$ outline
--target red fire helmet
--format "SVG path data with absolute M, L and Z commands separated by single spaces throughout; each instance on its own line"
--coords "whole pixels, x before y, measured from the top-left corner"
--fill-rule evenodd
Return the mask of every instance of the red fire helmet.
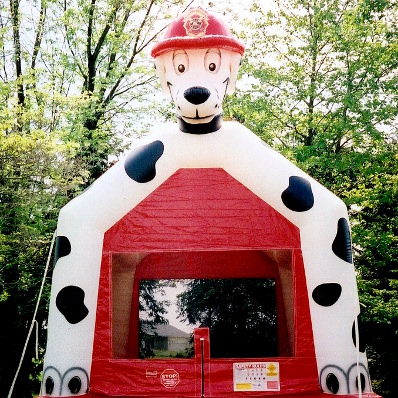
M 162 40 L 152 47 L 151 55 L 155 58 L 165 52 L 180 49 L 209 48 L 214 47 L 222 48 L 243 54 L 245 48 L 243 44 L 233 37 L 228 26 L 222 21 L 212 14 L 199 7 L 197 8 L 192 8 L 172 22 L 168 27 L 165 32 Z

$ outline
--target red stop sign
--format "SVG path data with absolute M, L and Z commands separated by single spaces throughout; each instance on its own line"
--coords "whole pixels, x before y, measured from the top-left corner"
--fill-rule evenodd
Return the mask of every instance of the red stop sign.
M 178 384 L 180 380 L 179 377 L 179 373 L 173 369 L 165 369 L 160 376 L 161 382 L 166 388 L 173 388 Z

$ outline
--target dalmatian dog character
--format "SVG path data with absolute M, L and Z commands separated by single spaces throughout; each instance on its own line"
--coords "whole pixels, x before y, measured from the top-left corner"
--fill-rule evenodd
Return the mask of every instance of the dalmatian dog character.
M 155 59 L 155 64 L 159 75 L 163 93 L 173 101 L 176 108 L 178 124 L 181 131 L 196 134 L 204 134 L 213 132 L 221 128 L 222 116 L 222 105 L 225 95 L 233 93 L 244 48 L 243 44 L 233 38 L 228 28 L 211 14 L 207 13 L 199 7 L 191 10 L 180 19 L 172 23 L 166 32 L 163 41 L 158 43 L 152 50 L 152 55 Z
M 210 387 L 203 396 L 230 396 L 234 396 L 233 365 L 245 367 L 248 363 L 259 369 L 272 362 L 274 371 L 280 364 L 280 375 L 270 384 L 278 395 L 322 397 L 328 395 L 378 397 L 371 389 L 365 349 L 359 340 L 358 325 L 359 307 L 347 210 L 343 202 L 324 187 L 263 142 L 253 133 L 237 122 L 221 120 L 224 95 L 233 93 L 244 48 L 221 19 L 201 8 L 192 8 L 172 22 L 152 50 L 163 93 L 175 103 L 177 123 L 165 123 L 137 142 L 130 152 L 105 173 L 87 190 L 61 209 L 57 227 L 57 242 L 50 300 L 47 346 L 44 364 L 41 397 L 58 397 L 82 395 L 89 397 L 110 396 L 200 396 L 196 386 L 209 386 L 214 379 L 218 384 L 213 395 Z M 278 265 L 286 329 L 285 338 L 290 354 L 285 357 L 246 359 L 219 359 L 208 368 L 219 372 L 212 378 L 198 371 L 200 363 L 178 361 L 151 361 L 125 355 L 131 325 L 129 319 L 131 306 L 117 306 L 112 291 L 125 279 L 114 276 L 118 273 L 134 274 L 136 267 L 146 256 L 197 250 L 212 252 L 257 250 Z M 232 207 L 238 191 L 250 197 L 251 208 Z M 127 318 L 126 334 L 118 333 L 114 321 Z M 170 389 L 160 379 L 165 373 L 179 381 Z M 274 395 L 265 384 L 253 393 L 265 397 Z M 240 229 L 236 243 L 231 243 L 226 231 Z M 187 218 L 191 212 L 198 212 L 198 218 L 191 224 Z M 275 215 L 273 219 L 258 209 L 265 209 Z M 281 237 L 274 246 L 269 246 L 276 235 Z M 231 191 L 225 188 L 227 182 L 235 187 Z M 231 228 L 231 217 L 239 221 Z M 165 197 L 169 198 L 168 206 L 163 207 Z M 189 182 L 195 191 L 185 189 Z M 238 390 L 239 397 L 246 396 L 244 391 Z M 206 234 L 202 240 L 195 238 L 202 233 Z M 158 235 L 157 227 L 167 232 Z M 286 227 L 281 230 L 280 217 Z M 123 296 L 131 300 L 132 292 Z M 241 220 L 246 220 L 244 227 L 240 227 Z M 248 388 L 245 381 L 239 388 Z

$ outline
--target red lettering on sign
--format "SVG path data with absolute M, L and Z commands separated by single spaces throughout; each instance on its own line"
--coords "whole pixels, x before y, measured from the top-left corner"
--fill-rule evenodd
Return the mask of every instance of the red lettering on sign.
M 180 380 L 179 377 L 179 373 L 177 372 L 173 369 L 165 369 L 160 376 L 160 379 L 163 386 L 167 388 L 172 388 L 176 387 Z

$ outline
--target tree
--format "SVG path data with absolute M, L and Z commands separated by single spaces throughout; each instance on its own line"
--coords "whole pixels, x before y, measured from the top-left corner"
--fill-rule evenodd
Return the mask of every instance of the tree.
M 358 175 L 355 186 L 347 196 L 349 203 L 353 203 L 351 216 L 355 221 L 352 230 L 355 252 L 355 260 L 358 270 L 358 280 L 362 315 L 361 338 L 367 345 L 367 352 L 370 363 L 374 389 L 386 398 L 395 396 L 397 392 L 394 381 L 395 375 L 391 368 L 397 362 L 398 354 L 397 342 L 398 320 L 398 296 L 397 292 L 398 278 L 398 182 L 397 178 L 398 162 L 396 144 L 385 145 L 380 152 L 368 160 L 364 163 L 362 173 Z
M 0 318 L 4 321 L 0 336 L 2 359 L 0 363 L 0 396 L 6 396 L 11 385 L 31 322 L 50 245 L 51 237 L 56 227 L 56 222 L 59 206 L 65 203 L 67 191 L 79 182 L 78 173 L 63 160 L 60 146 L 40 132 L 22 135 L 18 132 L 5 136 L 1 132 L 0 139 Z M 41 370 L 31 362 L 35 356 L 34 334 L 28 347 L 28 355 L 20 373 L 20 381 L 13 392 L 19 397 L 32 396 L 32 392 L 38 392 L 38 377 Z M 50 285 L 45 286 L 45 297 L 40 306 L 40 310 L 36 319 L 41 357 L 46 334 L 47 302 Z
M 243 65 L 243 75 L 251 78 L 251 89 L 240 92 L 226 105 L 226 113 L 242 122 L 271 145 L 280 150 L 299 166 L 345 201 L 349 210 L 363 321 L 361 336 L 367 338 L 371 375 L 377 375 L 374 386 L 384 397 L 395 396 L 391 381 L 394 377 L 387 373 L 391 366 L 392 347 L 396 347 L 397 343 L 380 338 L 376 330 L 396 339 L 398 312 L 398 299 L 396 287 L 397 257 L 397 164 L 398 68 L 397 3 L 390 1 L 368 1 L 312 0 L 306 1 L 278 0 L 276 10 L 267 13 L 258 6 L 253 7 L 253 23 L 246 39 L 250 43 L 247 57 Z
M 82 144 L 76 155 L 87 163 L 89 175 L 86 184 L 90 183 L 101 175 L 109 165 L 108 158 L 122 149 L 121 133 L 125 134 L 127 129 L 117 125 L 121 119 L 116 117 L 122 113 L 125 120 L 131 118 L 134 124 L 127 125 L 137 133 L 137 109 L 153 87 L 156 78 L 154 69 L 148 59 L 148 47 L 163 29 L 166 25 L 165 18 L 171 12 L 182 12 L 182 1 L 169 2 L 147 1 L 125 1 L 115 0 L 101 1 L 93 0 L 89 2 L 76 1 L 72 2 L 63 2 L 63 10 L 58 10 L 62 24 L 62 33 L 66 43 L 65 54 L 68 59 L 69 67 L 73 69 L 76 88 L 84 99 L 81 110 L 73 117 L 73 139 L 81 140 Z
M 155 330 L 157 325 L 162 324 L 167 324 L 168 322 L 164 316 L 167 312 L 167 308 L 171 303 L 167 300 L 160 300 L 159 296 L 164 297 L 165 295 L 164 287 L 171 285 L 170 281 L 164 280 L 142 280 L 140 283 L 139 304 L 140 317 L 140 343 L 145 343 L 140 345 L 140 358 L 146 358 L 154 356 L 154 353 L 151 347 L 147 342 L 150 341 L 154 333 L 156 334 Z
M 0 363 L 0 396 L 6 396 L 14 376 L 30 324 L 52 236 L 55 227 L 59 207 L 65 203 L 69 192 L 74 191 L 81 182 L 83 174 L 76 163 L 68 163 L 69 147 L 60 144 L 60 132 L 63 128 L 62 120 L 54 111 L 62 102 L 56 94 L 51 81 L 44 86 L 39 83 L 43 77 L 43 70 L 38 61 L 43 56 L 42 45 L 48 2 L 39 2 L 38 9 L 29 16 L 25 5 L 18 1 L 9 1 L 8 6 L 2 2 L 0 16 L 0 45 L 2 50 L 0 61 L 0 316 L 4 324 L 0 336 L 2 359 Z M 36 366 L 35 343 L 33 337 L 28 346 L 27 357 L 21 369 L 19 377 L 22 382 L 17 384 L 14 393 L 21 397 L 31 397 L 33 392 L 38 393 L 38 379 L 41 369 Z M 46 332 L 45 328 L 49 286 L 45 286 L 45 296 L 36 319 L 39 343 L 39 354 L 41 359 Z M 26 30 L 27 21 L 34 27 L 33 33 Z
M 260 357 L 277 355 L 276 307 L 275 286 L 273 280 L 243 279 L 194 279 L 186 282 L 186 289 L 178 295 L 178 305 L 179 316 L 182 320 L 201 327 L 209 327 L 211 342 L 211 358 L 240 357 Z

